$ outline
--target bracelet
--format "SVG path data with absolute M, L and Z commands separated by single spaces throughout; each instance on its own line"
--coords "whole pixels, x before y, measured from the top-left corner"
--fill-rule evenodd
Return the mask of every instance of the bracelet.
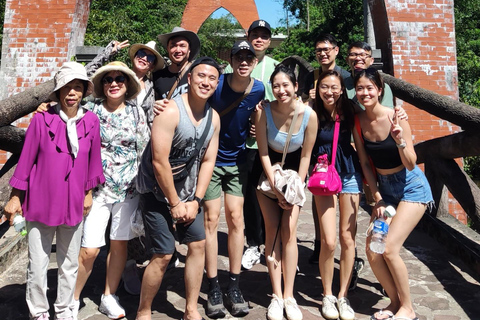
M 181 203 L 181 200 L 179 200 L 178 203 L 172 206 L 170 205 L 168 205 L 169 210 L 170 210 L 176 207 L 177 206 Z
M 375 205 L 383 204 L 384 206 L 386 204 L 384 200 L 382 199 L 378 201 L 378 203 L 377 201 Z

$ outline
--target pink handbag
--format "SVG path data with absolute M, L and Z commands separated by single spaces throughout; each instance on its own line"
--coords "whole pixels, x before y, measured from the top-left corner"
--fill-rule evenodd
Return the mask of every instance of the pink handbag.
M 342 182 L 335 167 L 335 161 L 337 150 L 339 132 L 340 120 L 338 114 L 336 115 L 333 141 L 332 154 L 332 162 L 330 165 L 329 163 L 327 154 L 320 155 L 317 159 L 317 163 L 314 168 L 308 181 L 308 189 L 315 195 L 329 196 L 337 194 L 342 191 Z

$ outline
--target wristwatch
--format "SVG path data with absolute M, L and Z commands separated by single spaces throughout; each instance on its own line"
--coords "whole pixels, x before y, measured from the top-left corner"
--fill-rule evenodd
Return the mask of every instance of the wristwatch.
M 195 195 L 193 200 L 196 201 L 197 201 L 199 208 L 202 206 L 204 201 L 203 198 L 200 198 L 196 196 Z

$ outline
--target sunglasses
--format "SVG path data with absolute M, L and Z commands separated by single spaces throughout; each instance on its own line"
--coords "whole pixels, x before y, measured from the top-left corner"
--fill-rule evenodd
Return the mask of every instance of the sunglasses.
M 255 56 L 251 54 L 244 55 L 238 54 L 237 54 L 233 56 L 234 58 L 237 62 L 241 62 L 246 61 L 248 63 L 252 63 L 255 58 Z
M 145 50 L 141 49 L 136 52 L 135 56 L 139 58 L 146 58 L 148 62 L 153 64 L 155 62 L 156 58 L 154 55 L 150 54 L 148 54 Z
M 118 76 L 114 78 L 109 76 L 107 76 L 103 78 L 102 81 L 103 84 L 112 84 L 114 80 L 117 84 L 122 83 L 122 84 L 126 81 L 126 77 L 124 76 Z

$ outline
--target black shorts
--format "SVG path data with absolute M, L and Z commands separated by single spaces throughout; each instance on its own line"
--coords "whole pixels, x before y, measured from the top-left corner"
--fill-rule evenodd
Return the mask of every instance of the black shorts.
M 192 242 L 205 240 L 204 215 L 203 208 L 199 208 L 199 212 L 194 222 L 186 226 L 183 224 L 176 224 L 176 232 L 173 226 L 173 222 L 167 204 L 157 200 L 153 193 L 140 194 L 139 209 L 141 210 L 144 222 L 147 247 L 150 253 L 155 254 L 173 254 L 175 250 L 175 233 L 177 234 L 178 240 L 181 244 L 186 244 Z

